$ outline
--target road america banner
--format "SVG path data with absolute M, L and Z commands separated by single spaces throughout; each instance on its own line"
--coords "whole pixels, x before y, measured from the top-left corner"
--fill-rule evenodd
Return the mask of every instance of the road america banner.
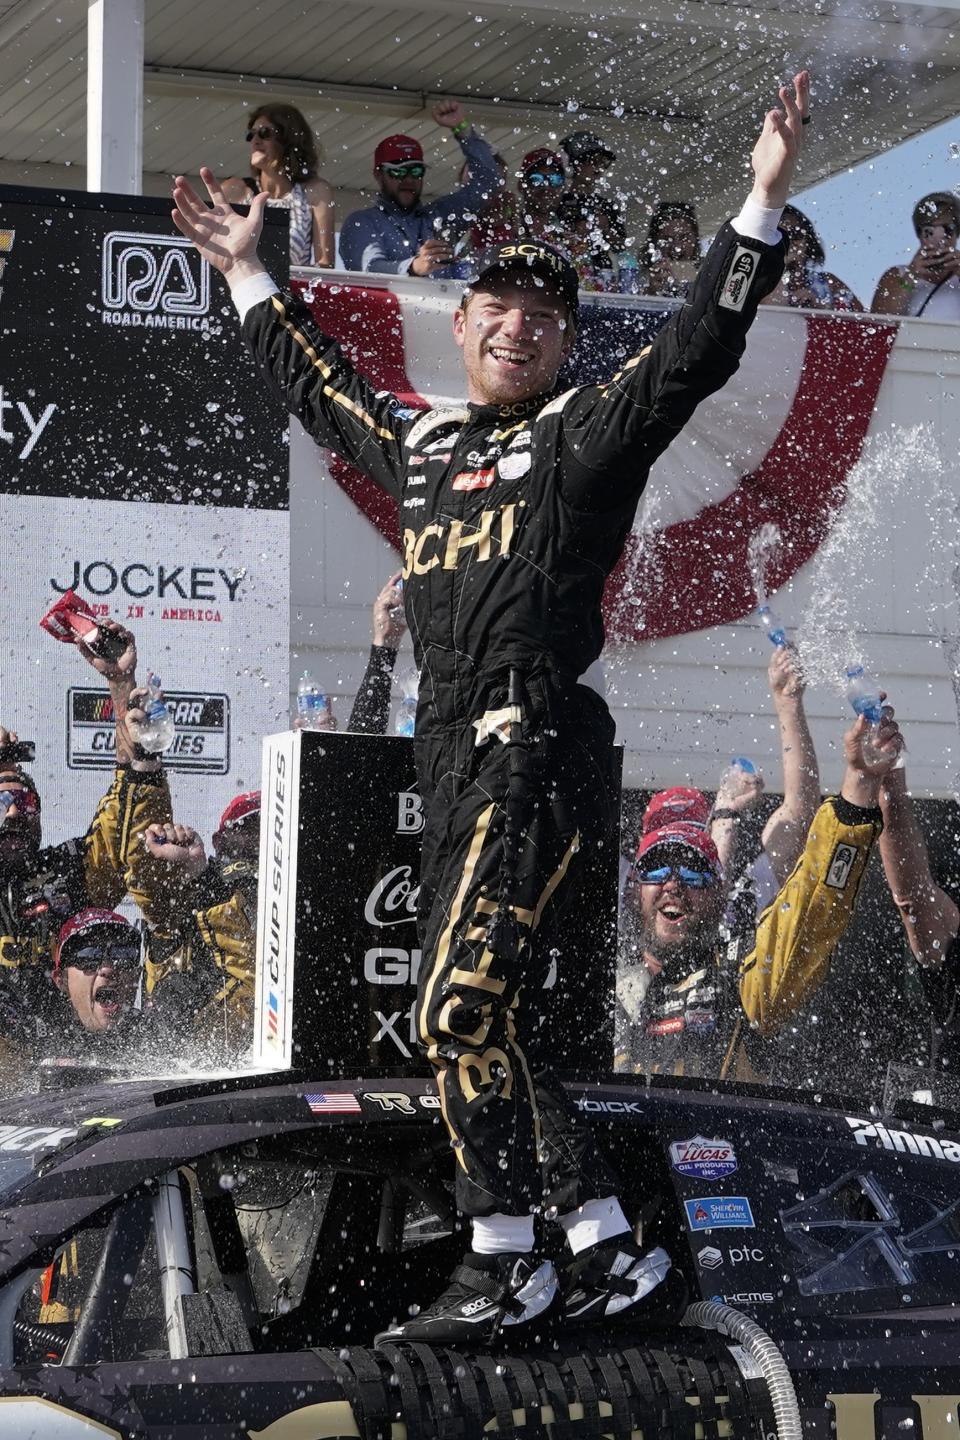
M 130 625 L 138 639 L 141 681 L 151 668 L 160 674 L 177 723 L 177 737 L 167 759 L 176 816 L 209 838 L 229 797 L 258 783 L 261 736 L 287 724 L 289 552 L 288 470 L 285 416 L 264 390 L 240 340 L 237 319 L 223 282 L 173 227 L 168 202 L 128 197 L 0 188 L 0 525 L 3 566 L 0 587 L 0 723 L 37 742 L 35 774 L 44 802 L 48 842 L 85 832 L 114 762 L 112 715 L 106 690 L 73 647 L 49 643 L 36 621 L 65 590 L 75 588 L 100 615 Z M 286 281 L 287 217 L 268 216 L 260 251 L 274 276 Z

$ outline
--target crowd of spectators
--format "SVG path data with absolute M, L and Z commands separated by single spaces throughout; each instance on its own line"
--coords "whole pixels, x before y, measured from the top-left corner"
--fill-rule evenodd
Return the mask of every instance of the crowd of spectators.
M 373 155 L 374 204 L 345 215 L 339 237 L 339 254 L 345 269 L 441 279 L 470 279 L 478 258 L 490 247 L 510 239 L 546 241 L 567 253 L 576 265 L 583 289 L 683 298 L 694 280 L 704 251 L 695 205 L 681 197 L 652 205 L 644 239 L 628 235 L 624 205 L 630 197 L 611 183 L 610 173 L 619 157 L 603 138 L 589 131 L 575 131 L 553 148 L 540 146 L 524 156 L 515 172 L 472 125 L 458 101 L 441 101 L 431 110 L 435 123 L 451 132 L 463 153 L 456 189 L 426 202 L 422 196 L 430 164 L 418 139 L 399 133 L 379 142 Z M 332 267 L 336 262 L 334 189 L 320 175 L 317 143 L 304 116 L 291 105 L 270 102 L 259 109 L 247 129 L 250 175 L 226 180 L 223 191 L 233 203 L 245 203 L 261 191 L 290 211 L 291 263 Z M 936 192 L 918 200 L 911 216 L 919 247 L 908 264 L 891 266 L 880 278 L 870 305 L 871 312 L 960 321 L 960 202 L 954 194 Z M 780 228 L 790 244 L 783 279 L 764 303 L 815 309 L 863 311 L 865 305 L 841 279 L 826 269 L 826 250 L 810 218 L 793 205 L 785 207 Z
M 652 795 L 627 839 L 621 877 L 615 1000 L 615 1067 L 635 1073 L 661 1072 L 815 1087 L 823 1082 L 823 1057 L 812 1074 L 790 1063 L 798 1034 L 825 1026 L 815 1013 L 849 932 L 856 932 L 859 893 L 870 864 L 882 872 L 907 942 L 899 966 L 912 972 L 928 1034 L 906 1026 L 887 1057 L 925 1070 L 932 1091 L 960 1068 L 960 892 L 943 874 L 935 878 L 907 786 L 901 733 L 889 706 L 873 731 L 861 716 L 841 737 L 844 765 L 838 789 L 823 799 L 817 757 L 804 713 L 802 668 L 791 646 L 775 646 L 768 667 L 769 689 L 781 743 L 782 797 L 771 810 L 761 775 L 746 758 L 733 762 L 718 779 L 714 797 L 683 784 Z M 100 622 L 115 641 L 110 659 L 78 642 L 79 653 L 108 686 L 116 730 L 116 770 L 84 836 L 45 847 L 41 831 L 41 800 L 15 732 L 0 728 L 0 929 L 0 1004 L 5 1083 L 11 1089 L 33 1085 L 40 1066 L 67 1057 L 94 1067 L 183 1056 L 186 1025 L 191 1057 L 206 1065 L 241 1065 L 251 1043 L 255 995 L 260 793 L 234 796 L 207 848 L 197 830 L 174 814 L 162 760 L 139 746 L 147 696 L 137 683 L 136 638 L 116 621 Z M 393 707 L 406 714 L 395 667 L 405 631 L 399 575 L 393 574 L 375 598 L 368 662 L 345 729 L 387 734 Z M 330 703 L 307 714 L 293 712 L 290 728 L 338 728 Z M 118 909 L 125 897 L 139 912 L 135 921 Z M 843 1023 L 837 1012 L 826 1028 L 838 1036 Z

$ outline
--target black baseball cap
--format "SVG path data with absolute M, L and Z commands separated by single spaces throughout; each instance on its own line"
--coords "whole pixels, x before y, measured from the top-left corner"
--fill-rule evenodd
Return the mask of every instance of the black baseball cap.
M 509 240 L 490 247 L 475 258 L 475 275 L 470 282 L 471 289 L 493 276 L 524 268 L 553 282 L 573 315 L 577 314 L 579 306 L 578 273 L 568 257 L 559 250 L 543 242 L 534 240 Z
M 586 131 L 575 132 L 560 142 L 562 148 L 571 162 L 583 160 L 595 155 L 605 155 L 611 163 L 617 158 L 616 153 L 596 134 Z

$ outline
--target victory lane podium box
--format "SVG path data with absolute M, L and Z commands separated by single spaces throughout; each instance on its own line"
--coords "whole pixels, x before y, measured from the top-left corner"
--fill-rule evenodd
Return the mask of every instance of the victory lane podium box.
M 420 962 L 416 917 L 423 812 L 415 774 L 412 741 L 402 738 L 298 730 L 265 738 L 263 751 L 254 1062 L 259 1068 L 321 1068 L 333 1074 L 361 1073 L 374 1065 L 400 1069 L 424 1064 L 416 1043 L 415 1000 Z M 609 1070 L 612 1059 L 612 1005 L 616 942 L 618 847 L 611 841 L 609 863 L 596 868 L 564 910 L 556 942 L 556 955 L 542 995 L 521 994 L 521 1005 L 527 1010 L 530 1060 L 566 1069 Z

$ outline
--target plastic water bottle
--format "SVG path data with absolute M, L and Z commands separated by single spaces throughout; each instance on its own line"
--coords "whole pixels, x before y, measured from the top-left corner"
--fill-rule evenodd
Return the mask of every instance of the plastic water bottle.
M 846 697 L 857 715 L 863 715 L 872 727 L 877 727 L 882 717 L 882 704 L 878 685 L 866 674 L 862 665 L 857 665 L 846 668 Z
M 415 732 L 416 712 L 417 701 L 414 695 L 405 694 L 398 709 L 395 722 L 395 735 L 407 738 L 412 738 Z
M 717 787 L 717 791 L 735 789 L 739 792 L 741 779 L 745 776 L 756 776 L 759 772 L 753 761 L 745 756 L 732 756 L 728 765 L 719 778 Z
M 639 263 L 635 253 L 624 249 L 617 257 L 619 289 L 621 293 L 637 295 L 641 290 L 641 280 Z
M 300 679 L 297 689 L 297 712 L 303 729 L 313 730 L 326 728 L 325 723 L 328 710 L 327 697 L 317 684 L 310 672 L 305 670 Z
M 788 645 L 785 628 L 783 623 L 771 608 L 768 603 L 764 602 L 758 608 L 757 614 L 767 634 L 768 638 L 773 645 L 782 647 Z
M 149 753 L 158 754 L 167 750 L 171 745 L 175 737 L 175 726 L 173 717 L 162 696 L 161 677 L 153 672 L 148 672 L 147 681 L 148 696 L 144 708 L 146 718 L 139 728 L 138 739 L 140 746 Z

